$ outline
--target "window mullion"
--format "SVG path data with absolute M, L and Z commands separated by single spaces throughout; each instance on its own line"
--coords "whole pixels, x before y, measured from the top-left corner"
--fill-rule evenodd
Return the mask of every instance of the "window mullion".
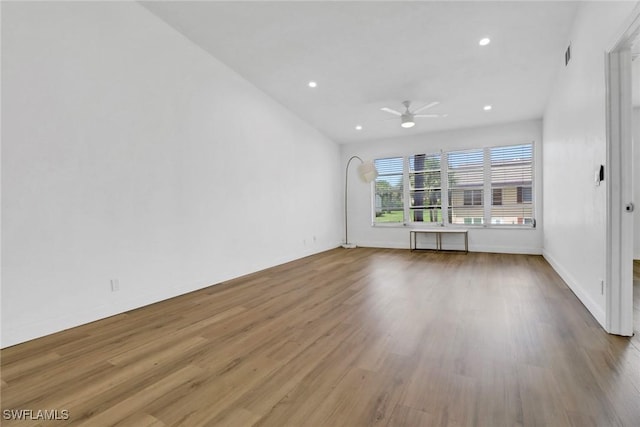
M 411 198 L 410 197 L 410 184 L 409 161 L 409 156 L 405 156 L 403 163 L 403 195 L 404 221 L 403 225 L 407 226 L 407 223 L 411 222 L 410 211 Z
M 441 151 L 440 155 L 441 171 L 441 203 L 442 221 L 441 225 L 444 226 L 449 223 L 449 213 L 448 215 L 449 207 L 449 197 L 448 190 L 449 192 L 448 173 L 448 163 L 446 153 Z
M 371 210 L 370 214 L 371 220 L 371 225 L 374 226 L 376 222 L 376 180 L 374 179 L 370 184 L 370 193 L 371 191 L 370 200 Z
M 535 195 L 536 182 L 535 178 L 536 174 L 535 169 L 535 164 L 536 152 L 535 145 L 532 140 L 531 145 L 531 166 L 530 164 L 531 172 L 531 221 L 534 228 L 536 227 L 536 207 L 537 203 Z
M 484 224 L 486 228 L 491 222 L 492 194 L 491 171 L 491 165 L 490 148 L 483 148 L 483 164 L 484 168 L 483 172 L 484 190 Z

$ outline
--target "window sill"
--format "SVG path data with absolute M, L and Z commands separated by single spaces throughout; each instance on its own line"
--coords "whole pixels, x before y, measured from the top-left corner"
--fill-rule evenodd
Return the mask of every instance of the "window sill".
M 499 229 L 508 230 L 536 230 L 536 227 L 529 225 L 516 225 L 506 224 L 502 225 L 498 224 L 485 225 L 477 224 L 444 224 L 446 225 L 434 224 L 426 225 L 422 223 L 372 223 L 372 228 L 400 228 L 423 229 L 479 229 L 490 229 L 495 230 Z

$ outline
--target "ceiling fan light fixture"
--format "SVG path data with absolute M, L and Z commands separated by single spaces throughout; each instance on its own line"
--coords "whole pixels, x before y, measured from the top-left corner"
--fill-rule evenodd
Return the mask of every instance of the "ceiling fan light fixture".
M 387 113 L 389 113 L 395 116 L 400 117 L 401 123 L 401 127 L 406 128 L 410 128 L 415 126 L 415 118 L 429 118 L 444 117 L 443 115 L 433 114 L 416 114 L 440 104 L 438 101 L 435 101 L 425 105 L 413 110 L 410 109 L 411 101 L 406 100 L 401 103 L 405 108 L 405 112 L 401 112 L 391 108 L 386 107 L 382 107 L 381 110 Z
M 401 127 L 406 128 L 410 128 L 416 125 L 415 124 L 415 123 L 412 116 L 407 114 L 406 114 L 401 117 Z

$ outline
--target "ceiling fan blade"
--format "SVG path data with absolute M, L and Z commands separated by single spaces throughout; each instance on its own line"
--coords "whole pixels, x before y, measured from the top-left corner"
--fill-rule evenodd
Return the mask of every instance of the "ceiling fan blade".
M 445 117 L 445 115 L 431 114 L 427 115 L 413 115 L 414 117 L 425 118 L 432 118 Z
M 402 113 L 387 107 L 382 107 L 381 110 L 398 116 L 402 116 Z
M 439 104 L 440 103 L 436 101 L 425 105 L 413 111 L 414 115 L 415 114 L 426 109 L 431 108 Z

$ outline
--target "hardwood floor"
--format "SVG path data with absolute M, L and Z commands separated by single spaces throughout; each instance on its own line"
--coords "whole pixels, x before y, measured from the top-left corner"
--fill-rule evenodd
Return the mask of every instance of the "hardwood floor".
M 124 314 L 2 350 L 2 409 L 67 410 L 70 419 L 48 425 L 125 426 L 426 426 L 638 426 L 640 418 L 640 351 L 626 338 L 607 335 L 541 256 L 434 253 L 360 248 L 352 250 L 336 249 Z M 4 426 L 47 425 L 43 421 L 3 421 Z

